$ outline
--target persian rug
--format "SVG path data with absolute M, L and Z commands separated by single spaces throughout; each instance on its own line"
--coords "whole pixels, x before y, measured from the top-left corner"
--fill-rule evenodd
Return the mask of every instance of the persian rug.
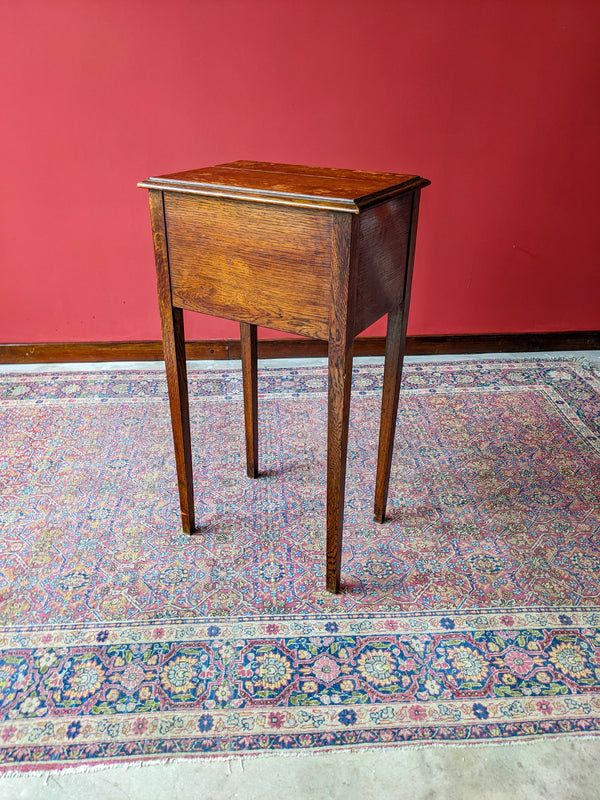
M 382 376 L 380 366 L 355 366 L 349 446 L 341 594 L 324 591 L 326 424 L 326 371 L 322 368 L 260 369 L 260 480 L 246 479 L 241 375 L 235 369 L 189 373 L 198 533 L 190 537 L 180 531 L 166 384 L 161 371 L 15 374 L 0 375 L 0 769 L 13 771 L 175 757 L 354 748 L 417 742 L 470 742 L 598 732 L 600 711 L 600 381 L 586 363 L 556 359 L 407 364 L 403 378 L 386 524 L 373 523 L 372 510 Z

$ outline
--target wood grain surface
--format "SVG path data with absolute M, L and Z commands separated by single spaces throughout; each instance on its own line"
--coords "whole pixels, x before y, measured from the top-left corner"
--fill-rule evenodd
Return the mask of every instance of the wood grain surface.
M 182 523 L 183 532 L 190 533 L 195 532 L 195 521 L 192 462 L 184 330 L 182 309 L 172 307 L 167 243 L 162 192 L 150 190 L 149 195 L 157 279 L 157 285 L 166 372 L 168 385 Z
M 165 193 L 165 206 L 173 303 L 182 308 L 322 339 L 328 338 L 329 276 L 329 257 L 332 217 L 331 213 L 206 197 L 195 197 Z
M 354 329 L 355 336 L 397 306 L 403 297 L 406 273 L 407 253 L 413 192 L 370 207 L 360 214 L 357 301 Z
M 257 326 L 241 322 L 240 327 L 240 334 L 244 404 L 246 453 L 247 459 L 247 475 L 251 478 L 257 478 L 259 474 L 258 447 L 258 383 L 257 360 Z
M 374 507 L 374 521 L 383 523 L 385 518 L 396 427 L 399 393 L 401 382 L 412 281 L 420 200 L 420 191 L 415 191 L 412 196 L 409 211 L 409 226 L 406 230 L 404 252 L 406 260 L 403 270 L 404 286 L 399 294 L 400 302 L 388 313 L 388 322 L 382 396 L 381 415 Z
M 377 173 L 365 171 L 281 164 L 269 162 L 237 161 L 210 167 L 190 170 L 149 178 L 137 185 L 143 188 L 160 188 L 168 191 L 252 200 L 261 203 L 281 204 L 347 211 L 356 213 L 369 205 L 408 191 L 428 185 L 429 181 L 418 176 L 389 173 Z
M 352 373 L 354 316 L 356 304 L 356 289 L 358 246 L 358 217 L 338 214 L 335 218 L 332 231 L 329 335 L 328 352 L 328 422 L 327 445 L 327 510 L 326 533 L 326 588 L 333 593 L 339 592 L 340 584 L 348 432 Z
M 573 350 L 600 350 L 600 331 L 581 331 L 482 334 L 407 336 L 405 355 L 441 355 L 568 351 Z M 161 340 L 123 341 L 56 342 L 35 342 L 11 344 L 0 344 L 0 364 L 38 364 L 88 362 L 155 361 L 163 360 L 163 349 Z M 258 359 L 321 357 L 327 357 L 327 341 L 303 338 L 258 338 Z M 187 360 L 228 360 L 240 358 L 240 339 L 208 339 L 185 341 Z M 359 356 L 382 356 L 385 351 L 385 336 L 358 336 L 354 343 L 354 355 Z

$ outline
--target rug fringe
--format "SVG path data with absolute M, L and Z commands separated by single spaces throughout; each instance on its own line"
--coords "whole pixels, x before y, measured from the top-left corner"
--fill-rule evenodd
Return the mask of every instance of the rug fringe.
M 373 753 L 377 751 L 401 750 L 452 749 L 465 749 L 490 747 L 535 746 L 545 742 L 570 740 L 574 741 L 589 740 L 598 740 L 600 733 L 585 732 L 578 734 L 549 734 L 498 740 L 442 741 L 433 740 L 417 742 L 392 743 L 387 745 L 353 746 L 346 748 L 333 747 L 320 749 L 292 750 L 267 750 L 258 752 L 209 754 L 201 755 L 138 759 L 87 765 L 59 764 L 48 764 L 41 768 L 27 767 L 0 772 L 0 783 L 3 779 L 28 777 L 35 778 L 45 778 L 44 787 L 53 775 L 63 775 L 91 773 L 120 769 L 126 770 L 160 766 L 174 766 L 185 764 L 203 765 L 218 762 L 227 762 L 227 775 L 232 775 L 232 764 L 239 765 L 240 771 L 244 772 L 244 761 L 265 758 L 302 758 L 359 753 Z

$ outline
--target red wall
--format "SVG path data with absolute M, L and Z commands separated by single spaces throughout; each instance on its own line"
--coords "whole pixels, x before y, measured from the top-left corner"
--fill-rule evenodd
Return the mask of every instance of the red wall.
M 434 182 L 423 193 L 410 330 L 414 334 L 600 329 L 598 249 L 600 110 L 600 2 L 593 0 L 213 0 L 0 0 L 1 125 L 0 263 L 0 342 L 153 339 L 160 337 L 146 193 L 134 185 L 146 176 L 243 158 L 423 174 Z M 187 331 L 189 338 L 234 337 L 235 324 L 190 314 Z M 380 322 L 370 333 L 385 330 Z

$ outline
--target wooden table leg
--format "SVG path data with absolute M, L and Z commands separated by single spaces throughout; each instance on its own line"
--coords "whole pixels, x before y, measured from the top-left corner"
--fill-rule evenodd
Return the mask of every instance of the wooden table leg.
M 326 589 L 337 594 L 340 588 L 348 430 L 352 375 L 354 324 L 354 311 L 356 296 L 356 272 L 358 252 L 358 228 L 357 217 L 350 219 L 351 215 L 334 215 L 332 234 L 331 283 L 328 354 L 328 423 L 327 446 L 327 522 L 326 545 Z
M 407 251 L 403 297 L 402 302 L 394 309 L 389 312 L 388 317 L 380 430 L 374 511 L 374 521 L 384 523 L 385 517 L 395 433 L 399 395 L 406 339 L 409 305 L 410 301 L 420 198 L 420 190 L 413 192 L 409 238 Z
M 183 531 L 187 533 L 195 533 L 195 521 L 192 460 L 184 329 L 182 309 L 172 306 L 162 192 L 150 191 L 150 207 L 153 231 L 158 293 L 164 356 L 168 386 L 181 513 Z
M 258 387 L 257 364 L 257 325 L 240 322 L 241 354 L 243 378 L 244 408 L 247 464 L 247 475 L 251 478 L 257 478 L 259 474 L 258 467 Z
M 171 416 L 177 472 L 182 524 L 183 531 L 187 533 L 195 533 L 195 520 L 192 459 L 185 345 L 183 322 L 183 311 L 179 308 L 172 308 L 172 325 L 168 319 L 162 329 L 164 354 L 169 394 Z
M 406 336 L 406 323 L 403 304 L 389 313 L 388 317 L 381 414 L 374 512 L 374 521 L 384 523 L 386 509 L 396 425 L 398 404 Z
M 326 554 L 326 588 L 333 593 L 339 592 L 340 582 L 344 510 L 348 431 L 352 373 L 353 341 L 334 344 L 330 341 L 329 347 L 328 396 L 327 478 L 327 531 Z

